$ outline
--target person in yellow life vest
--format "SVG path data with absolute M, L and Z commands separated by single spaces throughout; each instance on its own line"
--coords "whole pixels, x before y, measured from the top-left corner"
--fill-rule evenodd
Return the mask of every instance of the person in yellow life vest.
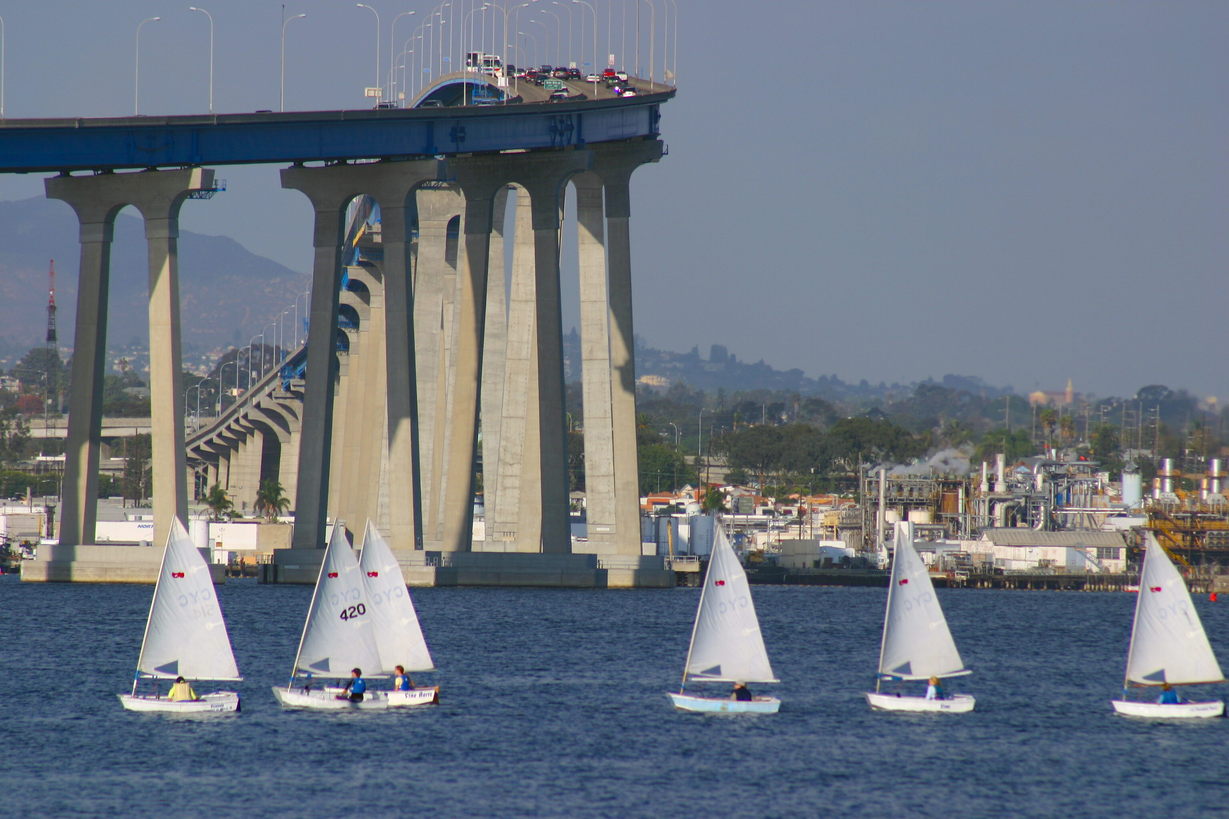
M 168 693 L 167 698 L 172 701 L 190 701 L 199 699 L 196 693 L 188 682 L 180 675 L 171 687 Z

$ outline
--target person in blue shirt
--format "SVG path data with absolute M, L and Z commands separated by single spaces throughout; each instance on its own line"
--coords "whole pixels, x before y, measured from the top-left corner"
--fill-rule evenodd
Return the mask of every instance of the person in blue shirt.
M 361 669 L 356 667 L 352 669 L 352 675 L 350 680 L 348 680 L 343 690 L 345 693 L 338 695 L 337 699 L 347 699 L 353 702 L 362 702 L 367 686 L 361 675 Z
M 745 682 L 737 681 L 734 685 L 731 698 L 738 701 L 751 701 L 753 696 Z
M 1163 683 L 1161 693 L 1157 700 L 1158 704 L 1180 704 L 1182 700 L 1177 691 L 1173 689 L 1169 683 Z
M 414 686 L 412 680 L 405 672 L 403 665 L 395 665 L 395 671 L 396 673 L 393 679 L 393 690 L 404 691 L 413 690 Z
M 941 680 L 936 676 L 931 676 L 928 681 L 928 685 L 925 697 L 928 700 L 941 700 L 945 698 L 944 692 L 942 686 Z

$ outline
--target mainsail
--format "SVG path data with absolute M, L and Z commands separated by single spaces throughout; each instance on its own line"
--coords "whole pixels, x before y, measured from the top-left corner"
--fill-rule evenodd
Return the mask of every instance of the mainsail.
M 931 676 L 947 677 L 971 673 L 965 669 L 936 596 L 927 568 L 913 547 L 913 523 L 901 521 L 896 528 L 895 551 L 890 580 L 879 666 L 880 675 L 907 680 L 927 679 Z
M 767 655 L 745 572 L 740 564 L 722 527 L 717 525 L 714 545 L 705 578 L 684 674 L 684 680 L 715 681 L 777 682 Z
M 1126 669 L 1126 680 L 1140 685 L 1185 684 L 1223 681 L 1224 677 L 1193 604 L 1184 580 L 1153 536 L 1149 535 L 1142 569 L 1134 622 Z
M 402 665 L 408 671 L 433 671 L 433 663 L 399 564 L 387 543 L 369 520 L 366 527 L 359 567 L 365 589 L 382 671 L 392 675 L 395 665 Z
M 207 563 L 193 543 L 183 524 L 176 518 L 172 523 L 154 593 L 137 667 L 139 672 L 147 677 L 221 680 L 240 680 L 225 624 Z
M 375 640 L 372 619 L 358 563 L 345 538 L 343 525 L 336 522 L 322 561 L 321 569 L 308 613 L 295 664 L 296 674 L 338 677 L 348 676 L 352 667 L 376 671 L 381 665 Z M 373 672 L 367 676 L 380 676 Z

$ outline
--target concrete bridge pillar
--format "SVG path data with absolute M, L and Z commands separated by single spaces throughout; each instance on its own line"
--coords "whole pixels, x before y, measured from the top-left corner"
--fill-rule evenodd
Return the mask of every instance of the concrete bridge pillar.
M 563 403 L 562 321 L 559 282 L 559 232 L 563 189 L 570 176 L 588 169 L 592 157 L 585 151 L 461 158 L 449 164 L 465 196 L 465 269 L 459 278 L 456 328 L 450 393 L 453 401 L 445 495 L 444 548 L 471 549 L 473 478 L 479 384 L 483 358 L 482 350 L 493 204 L 498 189 L 515 182 L 529 193 L 533 231 L 536 324 L 534 356 L 537 364 L 539 401 L 539 448 L 529 456 L 539 458 L 541 477 L 537 488 L 541 505 L 541 528 L 536 550 L 546 553 L 571 553 L 568 519 L 566 436 Z M 534 545 L 518 532 L 519 548 L 532 551 Z
M 295 498 L 296 517 L 292 542 L 294 548 L 304 549 L 323 548 L 328 503 L 330 460 L 333 426 L 333 398 L 338 365 L 335 353 L 344 211 L 348 203 L 358 192 L 342 173 L 349 166 L 329 166 L 321 169 L 296 166 L 281 171 L 282 186 L 299 190 L 309 197 L 314 211 L 313 244 L 314 252 L 303 420 L 298 482 Z
M 541 495 L 532 490 L 540 483 L 540 458 L 525 456 L 539 450 L 539 398 L 536 347 L 536 311 L 532 209 L 528 192 L 519 188 L 515 204 L 513 267 L 508 296 L 508 324 L 503 362 L 500 368 L 503 372 L 500 445 L 493 458 L 484 458 L 484 477 L 487 487 L 486 549 L 496 551 L 538 551 L 541 535 Z M 489 364 L 494 351 L 484 358 L 484 379 Z M 484 439 L 484 455 L 491 452 Z
M 480 407 L 480 425 L 482 446 L 483 484 L 486 529 L 485 538 L 488 545 L 492 538 L 492 509 L 499 495 L 499 453 L 501 448 L 505 387 L 508 326 L 507 303 L 507 266 L 505 252 L 505 221 L 509 189 L 506 185 L 496 193 L 493 207 L 486 308 L 484 323 L 484 347 Z
M 589 549 L 596 552 L 638 556 L 641 550 L 637 449 L 636 445 L 634 343 L 632 314 L 629 219 L 630 215 L 629 185 L 631 173 L 642 164 L 659 161 L 663 151 L 660 141 L 593 146 L 593 170 L 574 178 L 578 199 L 582 360 L 587 513 Z M 608 223 L 610 231 L 608 243 L 603 231 Z
M 344 209 L 352 197 L 365 192 L 381 203 L 384 261 L 384 361 L 386 373 L 386 452 L 390 467 L 384 471 L 389 485 L 389 543 L 396 549 L 413 549 L 418 539 L 419 502 L 416 463 L 414 328 L 409 277 L 410 239 L 407 216 L 410 196 L 420 184 L 440 178 L 440 165 L 435 159 L 307 168 L 302 166 L 282 170 L 282 186 L 303 191 L 312 202 L 316 215 L 312 310 L 308 344 L 307 371 L 296 507 L 295 548 L 322 548 L 328 495 L 334 381 L 337 365 L 333 350 L 338 306 Z M 363 521 L 348 521 L 353 526 L 361 526 Z M 385 435 L 381 428 L 371 434 Z
M 60 541 L 67 546 L 93 542 L 96 518 L 97 478 L 110 247 L 115 216 L 124 205 L 135 205 L 145 221 L 149 275 L 150 379 L 152 440 L 153 498 L 156 543 L 165 541 L 174 517 L 187 518 L 187 476 L 184 440 L 177 256 L 178 212 L 190 192 L 212 187 L 213 171 L 197 168 L 181 170 L 83 176 L 62 175 L 45 181 L 47 197 L 67 202 L 77 214 L 81 228 L 82 250 L 68 438 Z
M 440 488 L 443 484 L 446 392 L 445 326 L 453 320 L 452 311 L 444 308 L 454 300 L 446 291 L 455 280 L 455 272 L 448 259 L 448 228 L 451 221 L 459 217 L 464 205 L 460 192 L 453 186 L 433 186 L 417 190 L 416 199 L 419 237 L 413 289 L 419 449 L 419 459 L 423 476 L 421 491 L 423 540 L 429 546 L 437 548 L 441 538 L 439 526 Z

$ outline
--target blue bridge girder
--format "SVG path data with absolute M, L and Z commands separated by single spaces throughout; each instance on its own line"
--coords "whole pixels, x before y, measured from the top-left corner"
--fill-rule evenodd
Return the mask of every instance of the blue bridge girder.
M 0 173 L 91 171 L 239 164 L 415 158 L 504 151 L 578 147 L 588 144 L 659 136 L 660 105 L 675 95 L 671 90 L 624 99 L 446 108 L 341 110 L 337 111 L 103 118 L 25 119 L 0 120 Z

